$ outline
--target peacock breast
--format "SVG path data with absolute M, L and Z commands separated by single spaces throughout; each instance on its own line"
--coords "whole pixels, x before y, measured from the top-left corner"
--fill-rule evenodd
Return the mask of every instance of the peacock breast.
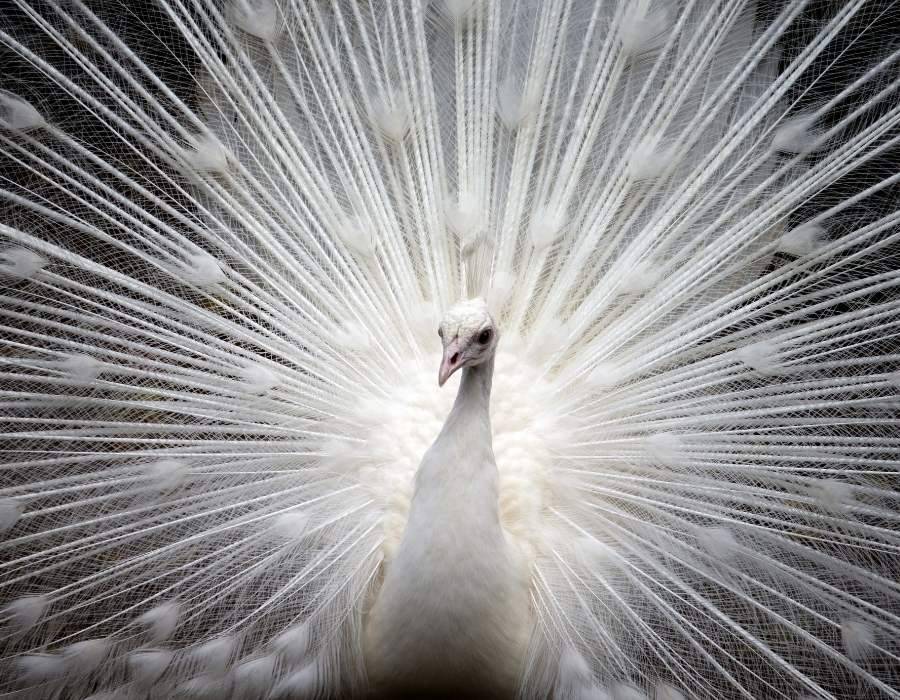
M 374 687 L 393 693 L 412 692 L 428 694 L 454 692 L 467 697 L 513 697 L 530 628 L 526 585 L 500 525 L 497 504 L 496 469 L 482 469 L 447 484 L 429 471 L 426 461 L 422 465 L 404 537 L 395 558 L 386 565 L 384 581 L 369 616 L 366 634 L 366 664 Z

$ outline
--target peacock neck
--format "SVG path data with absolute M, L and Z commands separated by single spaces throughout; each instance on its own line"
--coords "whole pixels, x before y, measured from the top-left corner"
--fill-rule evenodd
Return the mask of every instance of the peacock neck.
M 484 362 L 475 366 L 468 366 L 463 368 L 460 385 L 451 415 L 464 412 L 471 417 L 485 420 L 486 426 L 490 427 L 489 407 L 494 367 L 494 359 L 493 355 Z
M 503 529 L 499 510 L 499 477 L 491 442 L 489 407 L 494 362 L 492 358 L 479 366 L 464 368 L 455 403 L 433 445 L 427 450 L 417 471 L 407 524 L 400 544 L 390 561 L 367 626 L 367 668 L 371 679 L 385 678 L 383 697 L 512 698 L 530 630 L 527 587 Z

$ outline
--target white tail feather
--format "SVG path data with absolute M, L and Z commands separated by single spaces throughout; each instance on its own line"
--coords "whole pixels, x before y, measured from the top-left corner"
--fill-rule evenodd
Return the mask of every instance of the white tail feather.
M 0 275 L 4 275 L 19 279 L 31 278 L 45 266 L 47 261 L 41 256 L 24 248 L 10 248 L 0 251 Z
M 0 501 L 0 534 L 12 529 L 23 515 L 25 508 L 24 504 L 13 499 L 5 498 Z
M 136 621 L 147 628 L 150 640 L 155 643 L 160 643 L 170 638 L 176 629 L 181 612 L 178 604 L 174 602 L 167 602 L 153 608 L 144 613 Z
M 140 649 L 131 653 L 128 658 L 128 664 L 132 679 L 137 685 L 145 688 L 151 686 L 157 682 L 172 662 L 174 656 L 172 652 L 160 649 Z
M 22 631 L 28 630 L 37 624 L 47 611 L 50 601 L 44 596 L 33 595 L 20 598 L 11 602 L 3 611 L 4 616 L 13 628 Z
M 0 76 L 0 453 L 0 693 L 23 699 L 366 697 L 367 616 L 404 538 L 419 464 L 452 409 L 457 375 L 438 391 L 438 319 L 458 299 L 483 296 L 499 331 L 489 419 L 499 487 L 487 497 L 528 587 L 526 658 L 513 660 L 521 700 L 698 700 L 880 697 L 900 700 L 900 502 L 897 476 L 900 385 L 900 218 L 896 198 L 900 118 L 891 0 L 761 3 L 726 0 L 495 0 L 279 2 L 266 0 L 41 3 L 16 0 L 0 15 L 0 44 L 13 65 Z M 428 524 L 459 548 L 459 533 L 480 524 L 436 518 Z M 478 562 L 480 551 L 452 551 L 451 563 Z M 454 634 L 466 636 L 481 620 L 453 620 Z M 426 652 L 457 669 L 439 642 Z M 404 611 L 419 620 L 424 610 L 412 599 Z
M 6 90 L 0 90 L 0 128 L 25 132 L 41 128 L 46 125 L 45 119 L 32 104 L 20 97 Z

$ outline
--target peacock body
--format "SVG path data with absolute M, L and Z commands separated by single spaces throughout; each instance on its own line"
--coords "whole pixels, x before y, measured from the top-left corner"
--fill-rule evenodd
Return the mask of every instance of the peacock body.
M 385 577 L 366 623 L 368 642 L 365 655 L 369 681 L 377 691 L 390 696 L 424 697 L 438 689 L 446 697 L 513 697 L 533 624 L 527 598 L 528 572 L 520 552 L 502 530 L 499 506 L 499 474 L 493 454 L 489 406 L 497 338 L 495 324 L 482 300 L 454 306 L 440 328 L 445 348 L 438 382 L 443 385 L 452 373 L 465 367 L 457 398 L 443 428 L 418 467 L 407 522 L 400 546 L 386 569 Z
M 159 0 L 147 2 L 12 0 L 0 19 L 5 74 L 0 75 L 0 398 L 3 420 L 0 514 L 0 693 L 9 698 L 94 700 L 444 696 L 586 700 L 778 700 L 900 698 L 900 490 L 900 294 L 896 1 L 754 3 L 741 0 L 414 0 Z

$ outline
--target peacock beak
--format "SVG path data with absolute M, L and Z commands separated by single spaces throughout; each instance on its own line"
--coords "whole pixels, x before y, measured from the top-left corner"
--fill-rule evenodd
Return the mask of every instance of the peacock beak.
M 462 350 L 458 338 L 448 343 L 444 349 L 443 358 L 440 367 L 438 381 L 440 387 L 442 387 L 451 375 L 462 366 L 463 362 L 462 355 Z

